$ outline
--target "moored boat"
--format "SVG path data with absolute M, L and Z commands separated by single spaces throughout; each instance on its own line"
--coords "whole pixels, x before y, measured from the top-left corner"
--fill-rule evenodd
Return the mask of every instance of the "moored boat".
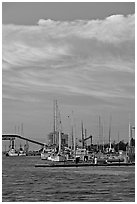
M 55 154 L 57 155 L 50 155 L 48 158 L 48 160 L 55 162 L 59 162 L 64 161 L 66 160 L 65 156 L 60 154 Z
M 44 146 L 43 151 L 41 153 L 41 159 L 44 160 L 48 160 L 48 158 L 51 154 L 51 150 L 46 148 L 46 146 Z
M 18 156 L 26 156 L 26 153 L 22 150 L 20 150 L 18 154 Z
M 83 166 L 88 167 L 92 167 L 90 166 L 97 167 L 95 166 L 99 167 L 102 166 L 106 167 L 115 166 L 135 166 L 135 165 L 134 161 L 133 163 L 127 163 L 123 162 L 119 163 L 118 162 L 114 163 L 116 162 L 112 163 L 98 163 L 94 164 L 96 163 L 86 162 L 82 162 L 78 163 L 74 162 L 50 162 L 52 163 L 40 164 L 35 164 L 35 167 L 85 167 Z
M 6 154 L 6 156 L 18 156 L 18 154 L 15 149 L 10 149 Z

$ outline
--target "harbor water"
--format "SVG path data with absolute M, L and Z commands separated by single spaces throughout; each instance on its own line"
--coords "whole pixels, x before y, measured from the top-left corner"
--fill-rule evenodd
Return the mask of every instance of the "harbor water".
M 135 202 L 135 166 L 107 167 L 60 167 L 36 168 L 35 165 L 37 163 L 44 163 L 46 161 L 41 161 L 40 157 L 9 157 L 3 156 L 2 161 L 2 201 L 5 202 L 64 202 Z

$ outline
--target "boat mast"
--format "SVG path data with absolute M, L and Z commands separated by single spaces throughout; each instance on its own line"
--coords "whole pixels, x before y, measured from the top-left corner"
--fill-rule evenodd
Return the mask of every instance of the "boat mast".
M 128 125 L 128 134 L 129 140 L 128 145 L 130 148 L 131 135 L 131 129 L 130 116 L 130 112 L 128 116 L 128 122 L 129 120 Z
M 109 130 L 109 150 L 111 150 L 111 119 L 112 119 L 110 115 L 110 119 Z
M 74 125 L 74 151 L 76 154 L 76 127 Z
M 70 116 L 69 115 L 67 116 L 69 125 L 68 140 L 68 149 L 71 145 L 70 139 L 71 131 L 70 133 L 71 125 Z
M 21 123 L 21 136 L 23 136 L 23 123 Z
M 102 132 L 103 142 L 103 153 L 104 151 L 104 139 L 103 128 L 103 124 L 101 130 L 102 128 Z
M 58 110 L 56 110 L 57 102 L 55 99 L 53 105 L 54 116 L 52 117 L 54 117 L 53 126 L 53 143 L 56 144 L 56 134 L 57 124 L 56 119 L 57 115 L 56 111 Z
M 100 152 L 100 145 L 101 133 L 101 120 L 99 115 L 99 148 L 98 148 Z
M 18 124 L 18 133 L 20 136 L 20 126 Z
M 82 138 L 82 148 L 84 148 L 84 138 L 83 125 L 83 121 L 81 121 L 81 129 L 82 133 L 81 131 L 82 136 L 81 134 Z
M 16 133 L 16 124 L 15 126 L 15 135 Z
M 77 144 L 76 139 L 77 141 L 76 134 L 76 122 L 74 117 L 73 116 L 73 120 L 74 132 L 74 137 L 73 135 L 74 143 L 74 154 L 76 158 L 76 148 Z
M 73 125 L 71 128 L 71 141 L 72 139 L 71 144 L 71 149 L 73 150 L 74 145 L 73 136 Z
M 118 153 L 119 151 L 119 130 L 118 132 Z
M 85 139 L 87 138 L 87 129 L 85 127 L 85 131 L 84 140 L 85 140 L 84 144 L 85 148 L 87 147 L 87 143 Z
M 131 138 L 131 125 L 129 121 L 129 146 L 130 148 Z
M 57 131 L 56 138 L 56 144 L 59 145 L 59 131 L 62 137 L 62 127 L 61 116 L 60 111 L 56 100 L 56 133 Z
M 59 153 L 61 153 L 61 130 L 59 130 Z
M 62 130 L 61 116 L 60 113 L 57 102 L 57 100 L 55 100 L 54 103 L 54 137 L 55 135 L 54 140 L 54 144 L 56 144 L 56 146 L 59 146 L 59 152 L 61 152 L 61 144 Z

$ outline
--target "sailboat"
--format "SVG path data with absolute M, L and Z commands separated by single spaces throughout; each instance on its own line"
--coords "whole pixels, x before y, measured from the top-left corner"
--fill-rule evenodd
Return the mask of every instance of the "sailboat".
M 57 146 L 58 143 L 58 150 L 52 154 L 48 157 L 48 160 L 56 162 L 65 161 L 65 155 L 62 153 L 61 148 L 61 133 L 62 135 L 61 128 L 61 121 L 60 114 L 57 103 L 57 100 L 55 100 L 54 103 L 54 136 L 53 134 L 54 143 Z
M 10 143 L 10 148 L 8 152 L 7 151 L 6 156 L 18 156 L 18 154 L 16 150 L 15 149 L 15 141 L 14 140 L 10 141 L 11 145 Z
M 51 154 L 48 158 L 48 160 L 56 162 L 65 161 L 66 160 L 65 156 L 61 151 L 61 131 L 59 131 L 59 149 L 57 153 L 55 153 Z
M 18 156 L 18 154 L 14 148 L 10 149 L 6 154 L 6 156 Z
M 20 148 L 18 155 L 19 156 L 26 156 L 26 154 L 22 148 Z
M 52 152 L 51 153 L 51 149 L 46 148 L 46 145 L 44 145 L 43 150 L 41 153 L 41 159 L 43 160 L 47 160 L 49 156 L 50 156 Z
M 59 112 L 57 102 L 57 100 L 54 100 L 54 107 L 53 105 L 54 113 L 54 125 L 53 129 L 54 127 L 53 136 L 53 142 L 55 146 L 56 144 L 56 148 L 58 143 L 59 147 L 58 150 L 56 150 L 54 149 L 53 151 L 46 148 L 46 147 L 45 145 L 41 154 L 41 158 L 42 160 L 59 161 L 63 161 L 65 160 L 65 156 L 66 155 L 62 154 L 61 149 L 61 121 Z

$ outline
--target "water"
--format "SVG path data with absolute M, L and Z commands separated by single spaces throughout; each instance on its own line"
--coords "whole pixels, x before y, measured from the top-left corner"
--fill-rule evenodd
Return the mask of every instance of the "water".
M 37 168 L 33 166 L 37 163 L 45 162 L 41 161 L 39 157 L 18 157 L 14 158 L 8 157 L 3 157 L 2 162 L 2 202 L 43 202 L 41 201 L 51 202 L 57 201 L 58 202 L 80 202 L 78 201 L 87 202 L 121 202 L 135 202 L 135 167 L 131 166 L 132 167 L 74 167 L 64 168 L 60 167 L 48 168 Z

